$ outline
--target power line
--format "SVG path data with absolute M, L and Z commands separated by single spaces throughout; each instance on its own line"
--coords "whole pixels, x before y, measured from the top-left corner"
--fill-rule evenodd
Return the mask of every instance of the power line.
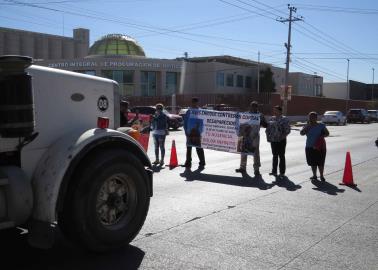
M 298 4 L 296 5 L 300 7 L 303 9 L 313 10 L 331 12 L 337 12 L 348 13 L 365 14 L 369 14 L 373 15 L 378 14 L 378 10 L 376 9 L 368 9 L 352 8 L 344 7 L 328 6 L 320 5 L 302 4 Z
M 296 60 L 294 64 L 293 62 L 293 65 L 299 66 L 308 71 L 312 73 L 315 72 L 322 74 L 325 74 L 332 77 L 336 78 L 340 80 L 344 80 L 346 79 L 342 77 L 328 72 L 314 67 L 300 61 Z
M 323 70 L 325 70 L 332 73 L 342 77 L 344 75 L 339 73 L 338 73 L 334 71 L 319 65 L 309 61 L 306 59 L 300 58 L 300 60 L 305 62 L 311 65 L 312 66 L 318 67 L 319 68 Z
M 78 16 L 85 17 L 93 19 L 106 21 L 115 23 L 124 24 L 137 29 L 141 29 L 146 30 L 157 33 L 180 38 L 183 39 L 188 40 L 199 43 L 211 45 L 217 47 L 230 49 L 245 52 L 249 52 L 251 53 L 255 51 L 249 50 L 242 50 L 242 49 L 225 46 L 220 45 L 218 44 L 207 42 L 201 40 L 197 40 L 181 36 L 174 35 L 167 33 L 159 32 L 158 30 L 162 30 L 164 31 L 169 30 L 164 28 L 154 27 L 157 30 L 151 29 L 152 27 L 140 25 L 141 24 L 130 23 L 114 19 L 112 19 L 104 18 L 87 14 L 80 13 L 69 11 L 65 11 L 55 8 L 44 7 L 42 6 L 31 4 L 23 2 L 10 0 L 6 0 L 17 4 L 31 7 L 36 8 L 48 10 L 56 12 L 64 12 L 68 14 Z
M 260 13 L 246 8 L 232 3 L 224 0 L 217 0 L 219 1 L 238 8 L 249 12 L 269 19 L 273 19 L 275 18 L 270 17 L 266 15 L 265 16 L 266 10 L 264 10 L 264 13 Z
M 349 46 L 342 42 L 338 41 L 328 34 L 324 32 L 316 27 L 306 22 L 304 23 L 309 26 L 318 32 L 328 37 L 332 40 L 339 44 L 340 44 L 344 47 L 347 48 L 348 51 L 352 51 L 362 56 L 366 55 L 362 53 Z
M 329 38 L 328 41 L 330 40 L 333 44 L 333 45 L 338 46 L 338 47 L 343 49 L 343 50 L 347 49 L 349 51 L 353 51 L 358 54 L 361 55 L 367 55 L 361 53 L 347 45 L 343 43 L 336 40 L 332 37 L 331 36 L 312 25 L 306 22 L 304 22 L 304 23 L 323 35 Z M 267 7 L 274 8 L 259 1 L 255 0 L 249 0 L 255 2 Z M 321 38 L 319 35 L 312 32 L 300 25 L 298 26 L 300 27 L 311 33 L 316 35 Z M 340 8 L 338 7 L 323 6 L 321 7 L 334 8 Z M 281 12 L 280 10 L 275 9 L 276 11 Z M 308 5 L 311 6 L 315 6 L 313 5 Z

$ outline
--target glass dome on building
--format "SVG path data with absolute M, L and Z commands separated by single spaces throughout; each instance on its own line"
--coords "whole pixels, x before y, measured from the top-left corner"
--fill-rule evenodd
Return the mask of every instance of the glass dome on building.
M 130 37 L 126 35 L 118 34 L 110 34 L 103 37 L 98 40 L 90 47 L 89 52 L 89 56 L 140 56 L 145 57 L 145 53 L 141 46 L 137 42 L 137 41 Z

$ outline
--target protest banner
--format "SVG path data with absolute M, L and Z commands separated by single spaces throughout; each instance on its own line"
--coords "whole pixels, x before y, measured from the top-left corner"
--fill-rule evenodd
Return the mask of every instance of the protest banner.
M 142 146 L 145 149 L 146 153 L 148 149 L 150 130 L 150 115 L 132 113 L 128 113 L 128 121 L 132 120 L 132 123 L 131 128 L 136 132 L 135 136 L 133 136 Z
M 194 147 L 200 147 L 220 151 L 235 153 L 240 153 L 253 154 L 255 150 L 253 146 L 253 140 L 258 136 L 260 127 L 260 114 L 244 113 L 224 111 L 218 111 L 199 109 L 191 109 L 188 115 L 187 125 L 186 130 L 188 139 L 187 140 L 187 144 Z

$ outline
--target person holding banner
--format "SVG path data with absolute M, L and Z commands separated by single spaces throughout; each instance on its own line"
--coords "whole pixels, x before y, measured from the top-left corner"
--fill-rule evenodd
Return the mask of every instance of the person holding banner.
M 189 123 L 190 111 L 193 110 L 199 109 L 198 102 L 199 104 L 199 100 L 197 97 L 193 97 L 191 101 L 191 106 L 187 111 L 184 118 L 184 128 L 187 139 L 187 143 L 186 160 L 184 164 L 184 167 L 189 168 L 191 167 L 192 157 L 192 146 L 196 146 L 196 150 L 199 160 L 199 169 L 203 169 L 205 165 L 205 160 L 204 151 L 202 147 L 201 146 L 201 142 L 199 128 L 198 126 L 194 127 L 189 130 Z
M 244 126 L 243 130 L 248 132 L 247 136 L 244 135 L 246 142 L 250 142 L 252 149 L 253 147 L 254 164 L 253 162 L 254 174 L 256 176 L 261 176 L 259 169 L 261 167 L 260 158 L 259 148 L 260 136 L 260 126 L 267 128 L 267 123 L 263 114 L 258 111 L 258 105 L 257 101 L 252 101 L 250 104 L 250 108 L 249 113 L 254 114 L 259 114 L 260 124 L 258 125 L 250 124 L 248 128 Z M 246 171 L 248 152 L 242 152 L 241 155 L 240 167 L 234 171 L 240 173 L 245 173 Z M 247 124 L 248 126 L 248 121 Z
M 168 135 L 168 118 L 163 111 L 164 106 L 162 106 L 164 105 L 160 103 L 156 105 L 156 112 L 153 116 L 152 121 L 152 133 L 154 141 L 155 149 L 155 154 L 156 160 L 152 163 L 155 165 L 160 164 L 160 166 L 164 166 L 165 147 L 165 143 L 166 135 Z M 160 163 L 159 161 L 159 148 L 160 150 L 161 154 Z
M 277 176 L 278 158 L 279 160 L 279 178 L 284 178 L 286 169 L 285 154 L 286 145 L 287 141 L 286 138 L 288 134 L 289 134 L 291 130 L 290 126 L 290 122 L 288 118 L 282 115 L 282 107 L 277 105 L 273 109 L 273 115 L 268 124 L 266 129 L 266 133 L 267 141 L 270 142 L 273 156 L 272 165 L 272 170 L 270 174 L 271 175 Z

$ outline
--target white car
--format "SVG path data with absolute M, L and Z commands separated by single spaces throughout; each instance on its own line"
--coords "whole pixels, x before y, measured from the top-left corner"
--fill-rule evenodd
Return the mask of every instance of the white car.
M 339 111 L 326 111 L 323 116 L 322 118 L 322 122 L 326 124 L 330 124 L 345 125 L 347 121 L 345 115 L 343 115 L 343 113 Z

